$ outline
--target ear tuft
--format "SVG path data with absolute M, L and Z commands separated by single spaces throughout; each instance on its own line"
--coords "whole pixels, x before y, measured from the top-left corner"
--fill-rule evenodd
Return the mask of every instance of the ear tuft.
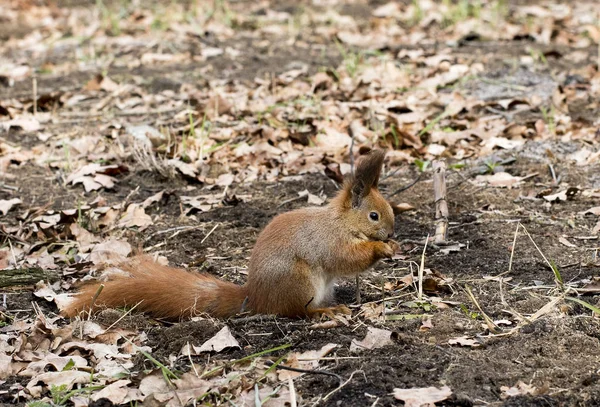
M 369 194 L 370 190 L 377 187 L 385 155 L 385 150 L 372 150 L 362 156 L 358 162 L 355 173 L 351 179 L 352 207 L 358 207 L 365 196 Z

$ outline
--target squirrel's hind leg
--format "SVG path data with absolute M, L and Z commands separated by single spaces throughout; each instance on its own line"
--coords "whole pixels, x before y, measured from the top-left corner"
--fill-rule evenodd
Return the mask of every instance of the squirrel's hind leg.
M 342 305 L 338 305 L 324 308 L 316 308 L 307 310 L 307 315 L 312 318 L 318 318 L 329 317 L 330 319 L 334 319 L 336 314 L 352 315 L 352 311 L 345 305 L 341 304 Z

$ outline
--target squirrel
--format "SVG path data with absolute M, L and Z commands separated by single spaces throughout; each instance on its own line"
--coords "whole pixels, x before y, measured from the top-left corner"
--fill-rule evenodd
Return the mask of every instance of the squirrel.
M 63 310 L 64 316 L 73 317 L 84 311 L 94 312 L 104 307 L 112 308 L 137 305 L 136 309 L 167 320 L 177 320 L 204 314 L 219 318 L 227 318 L 244 311 L 256 314 L 274 314 L 285 317 L 305 317 L 332 316 L 336 313 L 352 314 L 346 305 L 332 306 L 334 283 L 340 277 L 353 276 L 364 271 L 381 259 L 392 257 L 399 245 L 392 239 L 394 231 L 394 209 L 378 190 L 378 184 L 385 154 L 383 150 L 372 150 L 359 159 L 354 174 L 347 179 L 339 193 L 325 207 L 310 207 L 291 211 L 276 216 L 259 235 L 250 257 L 247 282 L 243 286 L 220 280 L 208 274 L 191 273 L 185 270 L 161 265 L 146 256 L 134 257 L 119 267 L 129 275 L 119 275 L 103 283 L 96 282 L 83 287 L 72 303 Z

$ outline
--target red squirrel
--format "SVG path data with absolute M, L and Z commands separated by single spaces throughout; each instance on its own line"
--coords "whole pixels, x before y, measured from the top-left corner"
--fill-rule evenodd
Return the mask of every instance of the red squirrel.
M 394 229 L 394 213 L 392 207 L 377 189 L 385 151 L 373 150 L 359 159 L 354 175 L 347 179 L 343 187 L 327 206 L 303 208 L 278 215 L 260 233 L 250 258 L 247 283 L 242 286 L 220 280 L 210 275 L 194 273 L 158 264 L 147 257 L 135 257 L 119 267 L 130 275 L 117 276 L 104 283 L 104 287 L 93 303 L 93 298 L 98 291 L 100 282 L 84 286 L 74 301 L 62 313 L 72 317 L 85 310 L 96 311 L 103 307 L 137 306 L 137 310 L 151 314 L 155 317 L 173 320 L 187 318 L 204 313 L 214 317 L 227 318 L 243 311 L 259 314 L 274 314 L 287 317 L 310 317 L 351 312 L 345 305 L 331 306 L 335 282 L 339 277 L 353 276 L 366 270 L 380 259 L 392 257 L 399 245 L 392 240 Z

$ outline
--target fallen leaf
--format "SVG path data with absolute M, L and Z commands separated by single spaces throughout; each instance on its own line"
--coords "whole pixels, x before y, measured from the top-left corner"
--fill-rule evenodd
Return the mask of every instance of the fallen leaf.
M 236 348 L 240 348 L 238 341 L 234 338 L 228 326 L 224 326 L 217 334 L 210 339 L 205 342 L 199 347 L 193 347 L 196 353 L 194 354 L 198 354 L 202 352 L 220 352 L 225 349 L 234 347 Z
M 512 387 L 503 386 L 499 389 L 503 392 L 501 396 L 504 400 L 504 398 L 513 397 L 523 395 L 537 395 L 537 388 L 531 385 L 528 385 L 521 381 L 519 381 L 516 385 Z
M 12 198 L 14 199 L 6 200 L 0 200 L 0 212 L 5 216 L 13 207 L 22 203 L 22 201 L 18 198 Z
M 581 288 L 577 290 L 581 292 L 592 293 L 600 293 L 600 277 L 594 277 L 592 281 Z
M 433 407 L 435 403 L 445 400 L 452 395 L 452 391 L 447 385 L 440 388 L 434 387 L 405 389 L 395 388 L 393 394 L 395 398 L 404 402 L 406 407 Z
M 123 379 L 125 380 L 119 380 L 110 384 L 99 391 L 92 396 L 92 400 L 97 401 L 100 399 L 107 399 L 115 405 L 120 405 L 124 403 L 129 391 L 127 387 L 131 382 L 130 380 Z
M 579 247 L 578 246 L 574 244 L 569 241 L 564 237 L 561 237 L 557 240 L 559 240 L 559 242 L 568 247 L 575 248 Z
M 576 195 L 579 190 L 578 188 L 574 188 L 572 187 L 554 194 L 546 195 L 543 196 L 543 199 L 549 202 L 551 202 L 566 201 L 571 199 Z
M 600 216 L 600 206 L 595 206 L 597 207 L 593 207 L 585 211 L 580 212 L 580 214 L 584 215 L 589 214 Z M 1 200 L 0 203 L 2 202 Z
M 317 350 L 312 350 L 301 353 L 294 352 L 288 356 L 284 365 L 290 367 L 308 370 L 314 369 L 318 367 L 320 359 L 328 355 L 332 351 L 340 345 L 330 343 Z M 286 380 L 300 376 L 302 372 L 297 372 L 281 370 L 278 373 L 279 380 Z
M 453 338 L 448 340 L 448 344 L 453 345 L 457 345 L 469 347 L 477 347 L 481 346 L 481 343 L 475 339 L 471 338 L 467 336 L 463 336 L 461 337 Z
M 432 318 L 428 316 L 424 317 L 423 318 L 422 323 L 420 327 L 419 326 L 419 331 L 424 332 L 429 330 L 433 328 Z
M 33 377 L 27 385 L 27 388 L 30 389 L 41 382 L 49 387 L 54 386 L 65 386 L 65 390 L 70 390 L 76 384 L 84 384 L 90 382 L 91 376 L 89 372 L 74 370 L 65 370 L 67 371 L 45 372 L 37 376 Z
M 218 176 L 215 182 L 215 186 L 216 185 L 224 187 L 231 185 L 234 182 L 235 178 L 233 174 L 229 173 L 225 173 Z
M 163 198 L 166 191 L 164 190 L 156 194 L 149 197 L 143 201 L 142 206 L 143 208 L 147 208 L 152 205 L 152 204 L 161 202 Z
M 522 182 L 523 177 L 516 177 L 506 172 L 499 172 L 492 175 L 479 175 L 476 177 L 476 181 L 485 182 L 492 186 L 499 187 L 505 187 L 510 188 L 514 187 L 518 185 Z
M 392 338 L 392 332 L 387 330 L 371 327 L 369 327 L 367 333 L 365 337 L 362 341 L 358 341 L 355 339 L 353 339 L 350 345 L 350 351 L 353 352 L 366 349 L 369 350 L 380 348 L 388 345 L 393 344 Z
M 197 171 L 195 167 L 189 164 L 177 159 L 170 159 L 166 161 L 168 165 L 179 170 L 182 174 L 192 178 L 195 178 L 197 174 Z
M 135 139 L 144 145 L 149 148 L 154 147 L 158 147 L 163 144 L 167 141 L 167 137 L 155 128 L 151 126 L 147 125 L 138 125 L 134 126 L 126 126 L 127 132 Z
M 314 330 L 321 329 L 330 329 L 345 325 L 338 320 L 336 319 L 332 319 L 334 320 L 329 320 L 321 322 L 320 322 L 310 325 L 310 329 L 316 329 Z
M 144 396 L 148 396 L 154 393 L 168 392 L 170 389 L 163 376 L 155 373 L 153 373 L 143 378 L 140 383 L 138 387 L 141 392 Z
M 100 239 L 76 223 L 72 223 L 69 227 L 69 230 L 78 243 L 80 252 L 85 253 L 92 249 L 94 245 L 100 241 Z
M 360 310 L 364 318 L 368 320 L 373 322 L 377 321 L 381 321 L 384 310 L 385 305 L 383 302 L 378 304 L 372 302 L 361 305 Z
M 40 130 L 41 126 L 39 121 L 35 117 L 31 116 L 21 116 L 5 122 L 0 122 L 0 127 L 3 127 L 5 131 L 8 131 L 11 127 L 15 127 L 20 128 L 25 132 L 32 132 Z
M 120 220 L 118 224 L 119 227 L 137 227 L 139 231 L 143 231 L 149 226 L 154 225 L 151 217 L 145 213 L 143 205 L 137 204 L 130 204 L 127 209 L 126 212 Z
M 308 193 L 308 199 L 307 201 L 309 205 L 314 205 L 318 206 L 322 205 L 325 201 L 325 199 L 323 199 L 314 194 Z
M 131 252 L 131 248 L 130 244 L 124 241 L 120 241 L 115 239 L 111 239 L 103 243 L 96 245 L 92 250 L 90 254 L 90 260 L 95 264 L 115 264 L 124 261 Z
M 398 204 L 390 203 L 394 212 L 394 214 L 396 214 L 413 210 L 416 208 L 412 205 L 407 203 L 400 203 Z

